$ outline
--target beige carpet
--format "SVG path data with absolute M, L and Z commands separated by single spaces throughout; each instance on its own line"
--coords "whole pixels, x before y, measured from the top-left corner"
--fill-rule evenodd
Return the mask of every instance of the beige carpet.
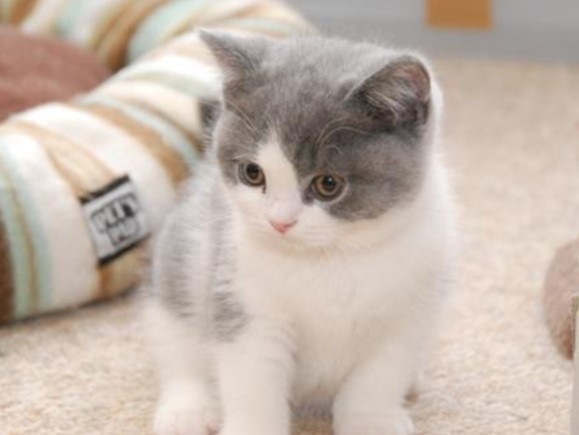
M 544 329 L 540 301 L 542 279 L 554 248 L 579 235 L 579 67 L 556 67 L 475 61 L 442 61 L 437 65 L 446 90 L 447 104 L 446 131 L 449 159 L 454 169 L 458 197 L 461 205 L 464 243 L 457 293 L 449 310 L 443 334 L 428 371 L 429 378 L 419 401 L 413 407 L 419 435 L 560 435 L 568 433 L 572 365 L 558 357 Z M 109 303 L 0 330 L 0 434 L 100 434 L 123 435 L 147 434 L 155 393 L 152 367 L 143 344 L 133 296 Z

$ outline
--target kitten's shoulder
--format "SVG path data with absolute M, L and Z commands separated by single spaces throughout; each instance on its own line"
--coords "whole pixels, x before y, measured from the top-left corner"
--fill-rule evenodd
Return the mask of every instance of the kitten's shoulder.
M 194 176 L 182 189 L 177 205 L 167 218 L 155 242 L 152 269 L 152 290 L 160 302 L 174 312 L 182 316 L 190 317 L 197 308 L 198 299 L 192 290 L 204 288 L 213 272 L 215 259 L 216 245 L 220 244 L 223 227 L 226 223 L 227 216 L 223 193 L 219 183 L 217 168 L 209 163 L 200 163 L 196 168 Z
M 155 243 L 155 257 L 163 261 L 164 258 L 190 255 L 193 250 L 200 250 L 208 241 L 200 243 L 201 239 L 205 240 L 211 232 L 215 222 L 223 220 L 221 215 L 225 213 L 224 197 L 223 190 L 220 185 L 218 175 L 218 168 L 210 162 L 200 162 L 195 168 L 195 174 L 181 187 L 178 197 L 176 206 L 166 219 Z

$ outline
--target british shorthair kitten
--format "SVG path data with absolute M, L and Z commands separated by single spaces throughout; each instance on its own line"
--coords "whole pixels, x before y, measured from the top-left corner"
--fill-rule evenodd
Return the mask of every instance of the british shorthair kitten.
M 441 108 L 441 93 L 427 65 L 417 56 L 373 45 L 319 37 L 299 37 L 281 41 L 204 32 L 201 36 L 217 60 L 224 77 L 222 105 L 205 161 L 197 170 L 181 203 L 169 218 L 156 243 L 148 317 L 162 387 L 154 425 L 157 435 L 289 435 L 293 408 L 325 410 L 332 415 L 335 435 L 406 435 L 413 432 L 412 421 L 404 407 L 405 397 L 415 382 L 445 294 L 452 265 L 453 232 L 451 204 L 445 169 L 438 154 L 436 139 Z

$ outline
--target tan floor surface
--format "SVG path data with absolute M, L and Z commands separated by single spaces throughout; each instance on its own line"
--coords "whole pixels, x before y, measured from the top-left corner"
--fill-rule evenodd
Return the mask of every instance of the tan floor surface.
M 441 61 L 436 63 L 446 92 L 447 108 L 445 134 L 449 160 L 454 170 L 457 195 L 461 205 L 464 240 L 457 292 L 448 313 L 440 342 L 428 368 L 428 379 L 419 401 L 412 408 L 420 435 L 560 435 L 568 433 L 569 409 L 571 390 L 571 365 L 556 354 L 544 328 L 540 300 L 542 280 L 554 248 L 579 235 L 579 67 L 546 66 L 480 61 Z M 0 435 L 83 434 L 147 434 L 155 393 L 153 369 L 143 344 L 134 296 L 62 315 L 56 315 L 0 330 Z

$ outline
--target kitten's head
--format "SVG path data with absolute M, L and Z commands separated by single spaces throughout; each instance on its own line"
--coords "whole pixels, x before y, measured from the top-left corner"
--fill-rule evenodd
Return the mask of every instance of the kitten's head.
M 244 38 L 204 32 L 202 38 L 215 55 L 224 75 L 222 112 L 216 126 L 213 138 L 221 171 L 230 194 L 248 227 L 267 238 L 284 244 L 309 247 L 329 247 L 357 228 L 364 227 L 413 201 L 421 187 L 427 163 L 434 121 L 433 84 L 428 68 L 417 57 L 364 43 L 355 44 L 340 40 L 317 37 L 303 37 L 277 41 L 260 38 Z

